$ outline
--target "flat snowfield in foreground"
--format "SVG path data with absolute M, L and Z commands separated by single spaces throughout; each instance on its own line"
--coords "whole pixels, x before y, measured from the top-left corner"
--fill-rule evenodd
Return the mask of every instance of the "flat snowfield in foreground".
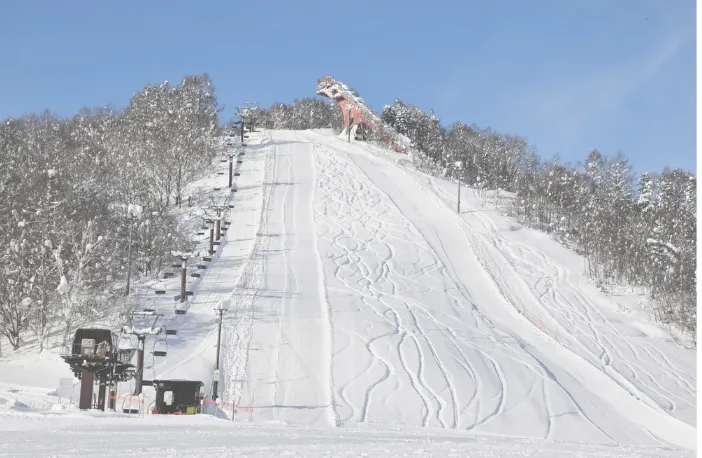
M 410 456 L 433 457 L 540 457 L 557 458 L 580 457 L 596 458 L 613 457 L 663 457 L 695 456 L 692 452 L 687 453 L 663 448 L 645 449 L 634 447 L 549 442 L 537 439 L 473 435 L 463 432 L 421 429 L 386 428 L 382 429 L 341 428 L 337 429 L 301 427 L 271 424 L 245 424 L 216 419 L 206 415 L 177 417 L 173 416 L 126 417 L 96 413 L 69 413 L 41 414 L 0 410 L 0 457 L 124 457 L 128 456 L 159 457 L 205 457 L 209 458 L 238 456 L 257 457 L 405 457 Z

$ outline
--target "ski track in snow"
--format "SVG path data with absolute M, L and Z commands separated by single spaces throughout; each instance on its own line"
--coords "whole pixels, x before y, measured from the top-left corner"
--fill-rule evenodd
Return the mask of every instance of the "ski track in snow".
M 590 362 L 600 367 L 625 389 L 653 406 L 657 406 L 695 426 L 696 392 L 694 385 L 695 376 L 682 370 L 671 362 L 664 352 L 656 349 L 657 355 L 653 356 L 648 342 L 639 338 L 643 333 L 634 336 L 623 334 L 603 312 L 604 308 L 593 298 L 582 292 L 582 283 L 572 279 L 572 271 L 564 269 L 561 265 L 537 249 L 502 236 L 493 222 L 482 214 L 478 208 L 468 207 L 474 217 L 471 221 L 479 221 L 486 233 L 481 233 L 484 243 L 492 243 L 503 261 L 503 265 L 508 265 L 517 273 L 522 285 L 532 292 L 532 297 L 541 307 L 535 314 L 548 319 L 558 341 L 565 346 L 580 348 Z M 434 180 L 427 179 L 435 192 L 446 201 L 455 201 L 447 191 L 436 186 Z M 618 320 L 621 327 L 631 334 L 636 331 Z
M 387 177 L 382 170 L 390 167 L 343 143 L 306 133 L 307 140 L 316 143 L 318 174 L 328 176 L 318 184 L 320 245 L 334 264 L 332 277 L 347 289 L 356 308 L 341 313 L 369 311 L 378 319 L 339 320 L 339 307 L 333 307 L 338 341 L 348 342 L 335 356 L 334 367 L 344 421 L 396 422 L 433 426 L 502 431 L 507 424 L 517 433 L 560 440 L 572 434 L 573 422 L 579 423 L 591 440 L 660 443 L 654 432 L 633 423 L 627 413 L 621 416 L 595 394 L 515 335 L 487 317 L 484 307 L 494 305 L 480 298 L 471 279 L 459 274 L 443 241 L 446 236 L 427 213 L 414 205 L 409 194 L 387 195 L 398 176 Z M 625 390 L 652 407 L 658 407 L 637 385 L 644 373 L 653 392 L 664 398 L 671 390 L 660 386 L 634 359 L 651 352 L 644 343 L 638 350 L 616 328 L 602 329 L 609 321 L 569 279 L 565 269 L 530 247 L 521 245 L 521 252 L 498 251 L 506 243 L 494 229 L 487 234 L 465 234 L 481 268 L 494 280 L 497 294 L 486 292 L 500 303 L 506 298 L 537 328 L 549 339 L 573 338 L 573 331 L 560 322 L 572 323 L 576 316 L 585 327 L 578 330 L 596 344 L 599 352 L 591 351 L 593 347 L 567 348 L 604 366 L 604 373 Z M 401 396 L 401 408 L 381 390 L 387 383 L 395 384 L 397 393 L 410 386 L 418 399 L 412 403 L 412 396 Z M 492 274 L 525 261 L 510 287 Z M 696 395 L 688 380 L 679 378 L 685 373 L 672 367 L 674 385 L 689 395 Z M 526 291 L 519 275 L 525 272 L 550 272 Z M 527 292 L 530 304 L 551 296 L 550 308 L 531 309 L 515 299 Z M 447 201 L 445 194 L 410 177 L 425 192 L 422 198 Z M 359 352 L 367 357 L 357 374 L 346 369 L 349 359 L 359 360 Z M 634 384 L 612 367 L 620 360 L 634 375 Z M 418 254 L 409 262 L 393 264 L 396 253 L 414 252 Z M 624 339 L 632 356 L 627 360 L 612 339 Z M 373 250 L 373 242 L 379 240 L 389 245 L 385 258 Z M 415 355 L 403 355 L 403 344 L 409 338 L 415 345 Z M 345 323 L 366 321 L 365 329 L 344 330 Z M 427 280 L 437 273 L 443 277 L 441 287 L 431 286 Z M 380 343 L 400 338 L 396 356 L 389 352 L 394 346 Z M 364 343 L 365 352 L 348 350 L 357 339 Z M 475 352 L 482 361 L 483 372 L 474 372 Z M 372 396 L 379 391 L 384 397 L 376 411 Z M 424 267 L 420 247 L 434 260 Z M 402 206 L 405 215 L 413 215 L 409 221 L 391 207 Z M 491 239 L 502 259 L 486 248 Z M 408 278 L 410 264 L 421 279 Z M 525 422 L 544 426 L 537 434 Z M 432 300 L 416 300 L 429 292 L 435 294 Z M 426 330 L 438 331 L 445 327 L 441 339 Z M 471 401 L 471 408 L 459 405 L 462 398 Z M 336 282 L 329 282 L 330 291 L 341 288 Z M 472 357 L 466 358 L 463 348 L 474 350 Z M 412 248 L 396 246 L 405 243 L 410 236 Z M 387 320 L 388 313 L 405 319 Z M 450 296 L 451 300 L 437 300 L 441 295 Z M 484 392 L 477 394 L 478 379 Z M 484 338 L 493 344 L 485 350 Z M 473 229 L 462 223 L 464 233 Z M 520 379 L 523 389 L 512 383 Z M 365 399 L 354 399 L 362 391 Z M 568 310 L 573 303 L 581 309 Z M 450 336 L 464 335 L 462 341 Z M 373 328 L 388 328 L 384 333 Z
M 463 421 L 459 418 L 467 411 L 459 408 L 453 378 L 455 371 L 447 370 L 430 337 L 420 322 L 417 310 L 429 321 L 436 331 L 442 331 L 441 340 L 449 340 L 459 356 L 452 356 L 452 361 L 464 361 L 459 365 L 473 385 L 481 382 L 481 378 L 477 377 L 462 348 L 465 344 L 452 337 L 452 328 L 433 318 L 417 301 L 403 297 L 398 285 L 404 282 L 394 280 L 387 267 L 390 258 L 378 257 L 378 266 L 370 266 L 354 255 L 354 251 L 372 252 L 363 241 L 348 231 L 337 235 L 331 240 L 332 246 L 337 248 L 335 276 L 361 296 L 361 302 L 380 318 L 392 326 L 391 331 L 374 336 L 367 340 L 366 347 L 369 353 L 385 365 L 385 371 L 367 385 L 365 402 L 356 402 L 351 405 L 364 405 L 357 421 L 365 421 L 369 419 L 368 406 L 372 406 L 372 393 L 393 374 L 404 371 L 408 376 L 410 384 L 421 399 L 420 411 L 426 409 L 421 421 L 422 426 L 427 426 L 429 416 L 437 420 L 435 426 L 456 428 L 463 422 L 469 427 L 478 428 L 503 413 L 507 404 L 506 380 L 499 362 L 487 351 L 481 352 L 486 368 L 492 372 L 493 381 L 498 383 L 500 388 L 486 398 L 494 402 L 492 409 L 483 409 L 473 421 Z M 321 151 L 318 155 L 318 166 L 330 170 L 326 172 L 328 183 L 322 182 L 318 186 L 329 194 L 319 199 L 324 203 L 324 210 L 318 211 L 317 218 L 322 220 L 329 215 L 329 206 L 347 203 L 346 211 L 350 214 L 359 209 L 370 211 L 375 199 L 363 193 L 364 188 L 378 193 L 370 183 L 359 182 L 347 184 L 343 181 L 354 178 L 349 172 L 349 164 L 340 164 L 330 171 L 331 165 L 336 159 L 328 152 L 326 162 Z M 392 359 L 380 357 L 373 347 L 376 342 L 397 335 L 400 327 L 401 339 L 397 347 L 400 367 L 387 368 Z M 374 240 L 389 239 L 379 234 L 383 226 L 383 220 L 395 220 L 387 213 L 381 216 L 370 213 L 360 217 L 360 221 L 378 222 Z M 339 272 L 346 266 L 358 264 L 356 271 L 365 277 L 352 283 L 341 278 Z M 401 349 L 408 335 L 417 352 L 416 364 L 411 364 Z M 367 377 L 372 365 L 341 389 L 341 399 L 349 401 L 348 387 Z M 395 317 L 403 316 L 403 310 L 393 306 L 394 299 L 400 298 L 409 325 L 400 324 L 403 320 L 389 321 L 384 314 L 388 312 Z M 439 260 L 433 258 L 427 266 L 420 269 L 421 274 L 425 275 L 432 271 L 445 271 Z M 435 389 L 436 382 L 429 382 L 426 378 L 428 364 L 440 375 L 443 381 Z M 392 285 L 389 296 L 379 292 L 383 287 L 378 283 L 387 278 Z M 379 312 L 367 298 L 376 298 L 388 311 Z M 353 240 L 357 250 L 350 250 L 347 244 L 340 243 L 342 235 Z M 411 235 L 413 227 L 406 221 L 402 221 L 402 230 Z M 476 388 L 468 398 L 472 404 L 478 396 Z M 459 289 L 445 284 L 440 292 L 446 294 L 449 289 Z M 335 225 L 339 228 L 338 222 L 347 219 L 348 215 L 337 216 Z M 414 422 L 405 416 L 397 419 L 403 422 Z M 446 421 L 442 414 L 446 409 L 450 412 Z M 337 355 L 335 366 L 344 364 Z M 340 196 L 336 201 L 330 194 L 334 192 Z M 380 276 L 369 278 L 374 272 L 381 272 Z M 392 253 L 400 250 L 390 248 L 387 252 Z M 422 244 L 420 235 L 415 243 Z M 548 436 L 550 431 L 545 431 L 543 436 Z M 473 309 L 467 303 L 464 308 Z M 353 413 L 345 419 L 353 419 Z M 321 239 L 330 237 L 326 233 Z M 528 374 L 535 375 L 532 369 Z M 488 387 L 495 384 L 482 384 Z M 429 250 L 425 243 L 423 249 Z M 485 392 L 479 396 L 485 398 Z

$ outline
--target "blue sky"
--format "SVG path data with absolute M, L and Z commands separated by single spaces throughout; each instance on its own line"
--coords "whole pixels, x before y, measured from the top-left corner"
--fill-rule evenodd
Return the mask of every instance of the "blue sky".
M 0 119 L 49 109 L 60 115 L 72 115 L 84 106 L 123 105 L 148 82 L 179 81 L 184 75 L 208 72 L 215 83 L 219 103 L 225 105 L 224 119 L 232 117 L 234 106 L 253 99 L 263 106 L 313 95 L 317 78 L 331 74 L 356 89 L 377 112 L 397 98 L 426 110 L 433 108 L 444 124 L 459 121 L 526 137 L 542 157 L 549 158 L 558 153 L 564 162 L 579 162 L 595 147 L 608 156 L 621 150 L 639 171 L 660 171 L 666 165 L 696 170 L 695 0 L 465 0 L 428 2 L 360 0 L 351 3 L 323 1 L 117 1 L 3 1 L 0 25 Z

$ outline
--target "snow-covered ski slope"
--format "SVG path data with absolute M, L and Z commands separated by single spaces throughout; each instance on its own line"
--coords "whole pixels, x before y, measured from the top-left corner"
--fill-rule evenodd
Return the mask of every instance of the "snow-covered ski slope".
M 145 378 L 202 380 L 209 396 L 216 352 L 217 323 L 212 308 L 223 299 L 233 300 L 224 324 L 219 416 L 233 418 L 234 422 L 202 418 L 124 418 L 119 414 L 65 412 L 55 407 L 58 378 L 72 375 L 56 355 L 22 355 L 0 361 L 0 445 L 0 456 L 72 455 L 111 456 L 91 431 L 120 436 L 118 454 L 126 447 L 155 457 L 185 452 L 191 456 L 229 456 L 233 454 L 313 456 L 402 456 L 414 453 L 431 456 L 692 456 L 696 446 L 696 352 L 674 342 L 669 332 L 651 323 L 637 307 L 637 296 L 602 294 L 583 274 L 583 259 L 541 234 L 498 214 L 493 200 L 463 188 L 461 214 L 456 214 L 455 184 L 421 174 L 397 162 L 398 155 L 361 142 L 348 144 L 328 131 L 266 131 L 253 134 L 238 170 L 230 226 L 210 262 L 195 261 L 190 264 L 207 264 L 200 278 L 188 278 L 188 289 L 194 292 L 185 315 L 175 315 L 173 295 L 178 294 L 178 278 L 144 282 L 137 287 L 139 302 L 164 314 L 160 322 L 178 335 L 148 338 Z M 225 176 L 214 171 L 189 190 L 200 199 L 183 213 L 183 224 L 199 227 L 197 209 L 228 194 Z M 133 391 L 131 383 L 120 385 L 120 397 Z M 153 350 L 167 350 L 167 357 L 153 357 Z M 147 404 L 154 392 L 146 388 Z
M 470 191 L 464 190 L 460 216 L 455 213 L 454 185 L 395 164 L 394 156 L 358 142 L 350 145 L 326 132 L 273 131 L 264 145 L 271 170 L 257 241 L 256 271 L 247 278 L 247 299 L 228 340 L 228 361 L 228 397 L 254 410 L 239 413 L 249 418 L 307 425 L 352 425 L 359 422 L 455 429 L 560 440 L 696 448 L 696 352 L 674 343 L 669 334 L 590 285 L 583 273 L 583 260 L 540 233 L 522 227 L 488 208 Z

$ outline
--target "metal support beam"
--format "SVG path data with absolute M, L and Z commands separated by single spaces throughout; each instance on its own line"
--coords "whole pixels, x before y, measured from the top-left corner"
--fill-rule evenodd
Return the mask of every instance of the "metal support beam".
M 90 410 L 92 407 L 93 387 L 94 383 L 94 374 L 91 370 L 83 369 L 81 376 L 81 385 L 79 405 L 79 409 L 84 410 Z

